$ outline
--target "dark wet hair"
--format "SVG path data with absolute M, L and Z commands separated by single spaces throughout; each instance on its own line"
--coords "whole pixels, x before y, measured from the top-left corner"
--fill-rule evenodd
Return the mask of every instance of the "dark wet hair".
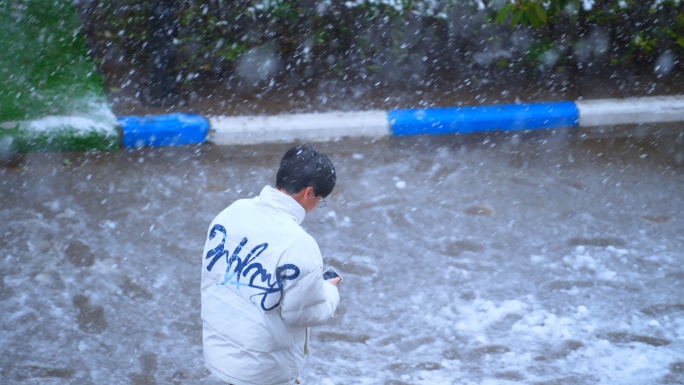
M 324 154 L 307 144 L 304 144 L 293 147 L 286 152 L 281 160 L 276 179 L 276 188 L 284 190 L 291 194 L 295 194 L 308 187 L 313 187 L 314 194 L 317 196 L 327 197 L 332 191 L 336 182 L 336 175 L 334 167 L 330 159 Z

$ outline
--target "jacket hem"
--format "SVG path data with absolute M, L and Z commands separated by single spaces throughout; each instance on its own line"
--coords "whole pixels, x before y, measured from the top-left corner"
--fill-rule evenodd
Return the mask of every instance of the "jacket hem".
M 231 385 L 288 385 L 295 384 L 296 380 L 268 384 L 258 383 L 240 380 L 230 376 L 226 374 L 209 363 L 205 361 L 205 365 L 213 375 L 225 382 Z

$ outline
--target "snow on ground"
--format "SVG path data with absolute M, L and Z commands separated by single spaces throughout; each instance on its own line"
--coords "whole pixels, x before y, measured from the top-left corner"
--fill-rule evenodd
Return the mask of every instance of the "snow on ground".
M 36 135 L 63 129 L 73 130 L 76 136 L 85 136 L 93 132 L 103 134 L 116 135 L 117 120 L 108 104 L 103 101 L 89 100 L 87 101 L 80 101 L 87 113 L 77 113 L 77 115 L 55 116 L 46 116 L 36 119 L 22 122 L 23 129 L 29 132 L 29 134 Z
M 684 383 L 684 231 L 684 168 L 673 160 L 682 148 L 627 140 L 571 141 L 552 133 L 522 136 L 472 136 L 339 141 L 317 145 L 336 163 L 339 181 L 325 208 L 314 210 L 302 225 L 318 240 L 326 262 L 344 275 L 338 315 L 331 323 L 313 330 L 311 357 L 302 377 L 302 384 L 587 384 Z M 256 195 L 265 184 L 273 184 L 278 160 L 289 144 L 236 147 L 203 146 L 93 154 L 28 155 L 20 168 L 0 168 L 0 376 L 6 384 L 219 384 L 203 367 L 199 310 L 199 273 L 202 245 L 211 218 L 235 199 Z

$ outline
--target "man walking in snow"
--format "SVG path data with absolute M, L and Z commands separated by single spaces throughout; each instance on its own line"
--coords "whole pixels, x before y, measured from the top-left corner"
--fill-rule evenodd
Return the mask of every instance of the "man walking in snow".
M 303 218 L 331 193 L 336 183 L 336 174 L 332 163 L 328 157 L 309 145 L 299 145 L 287 151 L 281 161 L 276 177 L 275 188 L 266 185 L 256 198 L 238 200 L 220 213 L 210 225 L 204 250 L 201 289 L 204 358 L 206 365 L 214 375 L 233 385 L 280 385 L 297 383 L 308 352 L 309 327 L 322 324 L 332 318 L 339 302 L 338 285 L 340 277 L 324 281 L 322 257 L 316 241 L 300 227 Z

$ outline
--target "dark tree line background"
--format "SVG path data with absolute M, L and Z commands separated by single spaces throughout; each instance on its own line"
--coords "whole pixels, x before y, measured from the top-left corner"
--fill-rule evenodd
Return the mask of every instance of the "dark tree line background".
M 684 51 L 684 10 L 678 2 L 666 1 L 654 9 L 651 2 L 597 0 L 591 10 L 585 10 L 580 0 L 550 1 L 545 8 L 536 0 L 484 2 L 485 8 L 478 9 L 476 2 L 448 0 L 438 1 L 404 1 L 401 10 L 380 2 L 365 1 L 350 7 L 341 1 L 285 0 L 278 1 L 224 0 L 191 1 L 187 0 L 82 0 L 77 3 L 91 54 L 112 94 L 128 101 L 148 106 L 189 106 L 217 95 L 258 95 L 257 100 L 277 91 L 296 98 L 298 90 L 316 88 L 319 94 L 336 88 L 347 94 L 383 89 L 430 90 L 442 87 L 475 87 L 491 83 L 508 84 L 544 83 L 557 92 L 548 97 L 570 97 L 583 78 L 597 74 L 632 79 L 631 87 L 640 73 L 660 78 L 678 76 Z

